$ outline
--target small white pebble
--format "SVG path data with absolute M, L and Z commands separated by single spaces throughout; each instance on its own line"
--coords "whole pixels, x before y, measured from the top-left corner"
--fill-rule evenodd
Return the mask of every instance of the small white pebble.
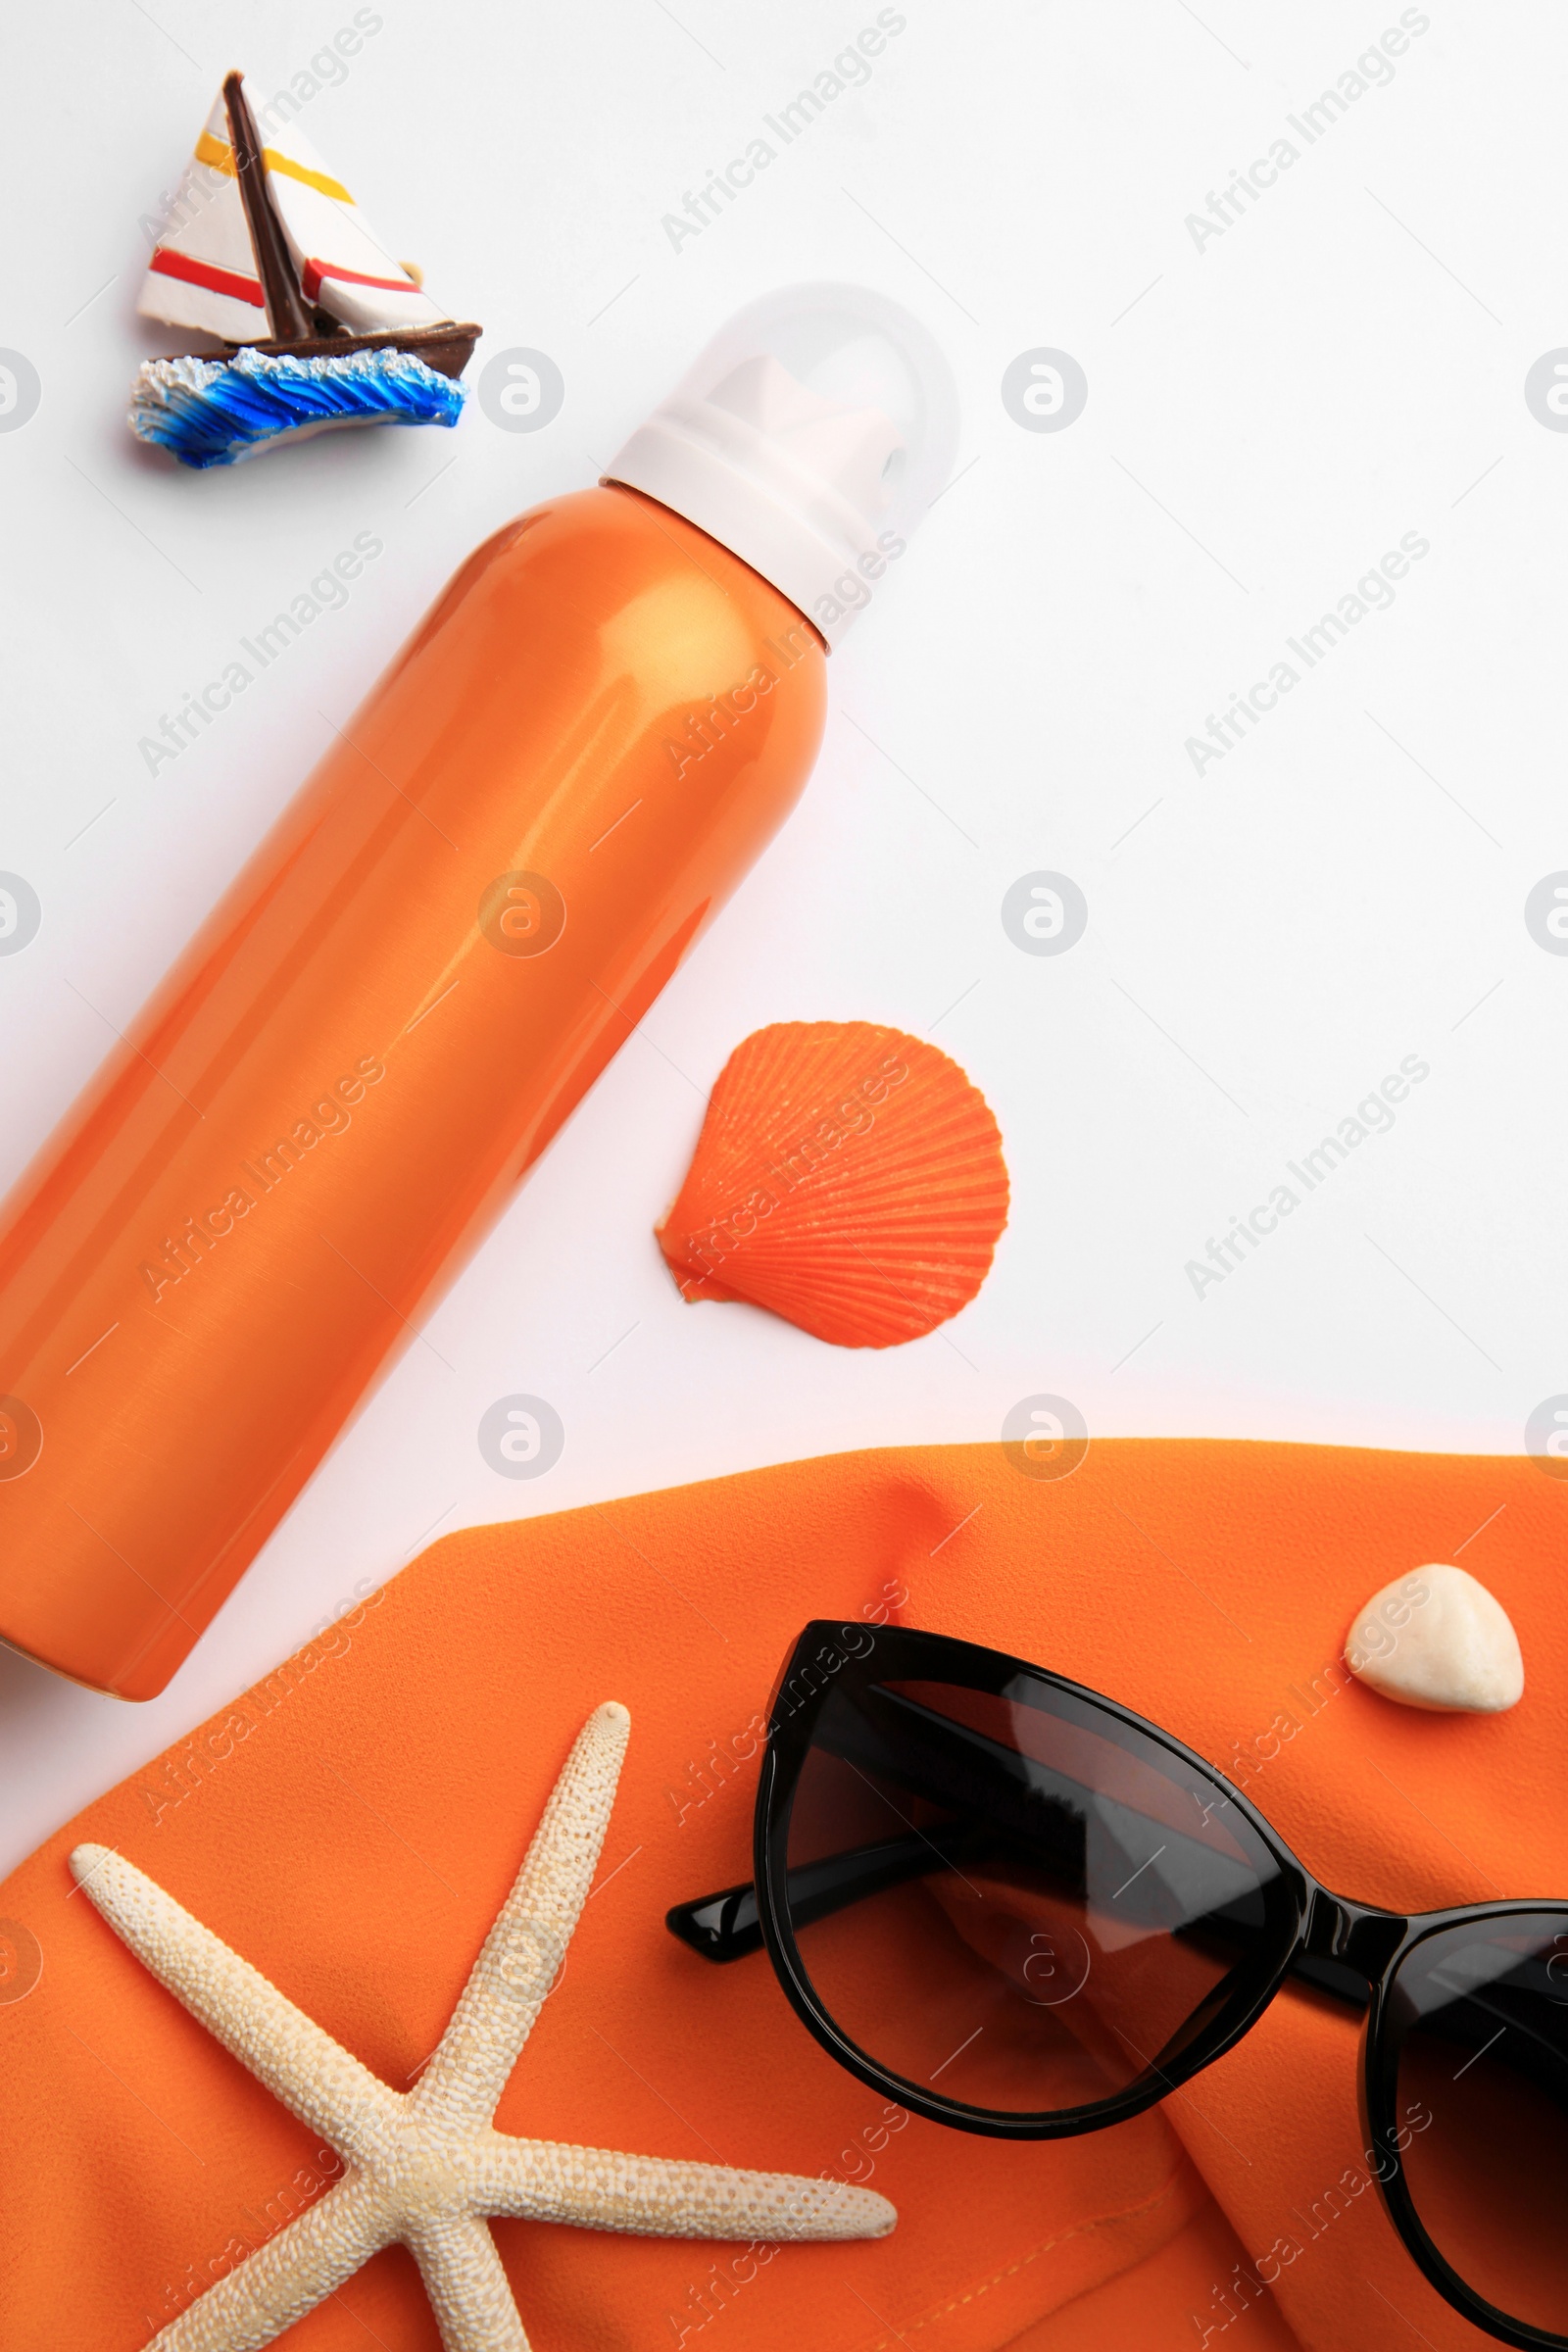
M 1524 1692 L 1524 1669 L 1516 1633 L 1500 1602 L 1467 1571 L 1450 1564 L 1428 1564 L 1389 1584 L 1371 1597 L 1357 1616 L 1345 1648 L 1346 1662 L 1361 1681 L 1388 1698 L 1417 1708 L 1436 1711 L 1501 1712 L 1516 1705 Z

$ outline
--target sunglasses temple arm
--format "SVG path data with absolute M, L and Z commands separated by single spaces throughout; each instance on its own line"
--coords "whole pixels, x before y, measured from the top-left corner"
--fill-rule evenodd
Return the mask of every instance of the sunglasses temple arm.
M 918 1833 L 795 1866 L 788 1873 L 788 1907 L 794 1925 L 804 1926 L 848 1907 L 883 1889 L 934 1871 L 950 1868 L 958 1838 L 938 1839 Z M 762 1939 L 755 1886 L 749 1882 L 674 1907 L 665 1915 L 668 1931 L 707 1959 L 722 1965 L 761 1949 Z
M 728 1964 L 759 1952 L 763 1946 L 755 1886 L 748 1882 L 671 1908 L 664 1919 L 667 1930 L 696 1953 L 714 1964 Z M 850 1905 L 894 1881 L 887 1867 L 892 1849 L 881 1848 L 876 1865 L 860 1853 L 837 1857 L 824 1864 L 804 1866 L 790 1873 L 790 1906 L 793 1920 L 801 1926 Z M 1291 1978 L 1352 2008 L 1367 2008 L 1371 1989 L 1359 1971 L 1334 1959 L 1302 1951 L 1296 1955 L 1289 1972 Z M 906 1864 L 897 1877 L 907 1878 L 939 1865 L 941 1860 L 908 1840 Z
M 715 1963 L 730 1963 L 761 1949 L 762 1939 L 754 1886 L 748 1883 L 673 1907 L 666 1913 L 665 1924 L 670 1933 L 706 1959 Z

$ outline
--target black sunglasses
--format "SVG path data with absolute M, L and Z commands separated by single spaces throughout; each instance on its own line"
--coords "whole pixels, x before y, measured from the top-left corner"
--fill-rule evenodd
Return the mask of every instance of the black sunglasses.
M 1495 1903 L 1402 1916 L 1335 1896 L 1309 1875 L 1223 1776 L 1170 1735 L 1102 1695 L 1006 1654 L 925 1632 L 815 1621 L 799 1636 L 775 1688 L 756 1807 L 754 1881 L 671 1909 L 668 1928 L 706 1959 L 728 1963 L 764 1946 L 789 2001 L 822 2046 L 851 2073 L 911 2111 L 966 2132 L 1039 2139 L 1096 2131 L 1140 2113 L 1211 2063 L 1251 2028 L 1287 1978 L 1367 2011 L 1361 2099 L 1366 2160 L 1400 2236 L 1429 2280 L 1474 2325 L 1516 2347 L 1568 2346 L 1568 1902 Z

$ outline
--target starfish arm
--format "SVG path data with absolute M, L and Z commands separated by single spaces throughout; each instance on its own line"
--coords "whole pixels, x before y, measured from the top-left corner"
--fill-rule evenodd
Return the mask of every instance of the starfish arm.
M 516 2140 L 492 2132 L 482 2149 L 474 2190 L 488 2213 L 639 2234 L 756 2240 L 850 2239 L 886 2236 L 897 2224 L 897 2210 L 877 2193 L 846 2184 L 804 2177 L 647 2157 L 561 2143 Z
M 541 2007 L 554 1984 L 597 1868 L 626 1748 L 630 1720 L 625 1709 L 612 1701 L 598 1708 L 579 1733 L 512 1889 L 486 1939 L 437 2050 L 410 2097 L 418 2111 L 433 2112 L 446 2123 L 476 2129 L 487 2125 Z
M 131 1863 L 101 1845 L 82 1844 L 70 1854 L 72 1871 L 98 1910 L 153 1976 L 283 2104 L 353 2163 L 368 2164 L 393 2131 L 402 2100 L 262 1976 Z
M 415 2257 L 447 2352 L 529 2352 L 529 2344 L 494 2241 L 483 2219 L 447 2216 L 405 2230 L 404 2240 Z
M 197 2299 L 152 2341 L 146 2352 L 258 2352 L 323 2300 L 393 2237 L 375 2191 L 362 2175 L 341 2182 Z

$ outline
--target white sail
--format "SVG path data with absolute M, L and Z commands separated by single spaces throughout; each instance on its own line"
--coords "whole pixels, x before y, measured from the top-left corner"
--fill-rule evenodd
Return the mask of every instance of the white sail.
M 264 157 L 271 199 L 282 225 L 307 304 L 319 306 L 353 334 L 429 326 L 451 317 L 428 299 L 401 264 L 392 259 L 366 226 L 347 188 L 326 171 L 294 123 L 270 134 Z
M 184 172 L 170 220 L 156 245 L 136 308 L 140 315 L 240 343 L 268 338 L 270 328 L 229 143 L 226 112 L 220 92 Z

